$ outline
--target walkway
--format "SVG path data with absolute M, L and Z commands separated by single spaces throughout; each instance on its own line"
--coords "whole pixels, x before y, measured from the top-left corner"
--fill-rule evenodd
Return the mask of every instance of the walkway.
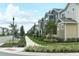
M 26 42 L 27 42 L 26 46 L 28 47 L 29 46 L 40 46 L 40 45 L 34 42 L 29 38 L 26 36 L 25 39 L 26 37 Z

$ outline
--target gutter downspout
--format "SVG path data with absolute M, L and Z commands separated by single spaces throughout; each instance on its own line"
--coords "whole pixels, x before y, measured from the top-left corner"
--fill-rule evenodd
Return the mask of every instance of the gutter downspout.
M 77 23 L 78 28 L 77 26 L 78 30 L 77 28 L 78 34 L 77 33 L 78 37 L 76 38 L 79 38 L 79 23 Z

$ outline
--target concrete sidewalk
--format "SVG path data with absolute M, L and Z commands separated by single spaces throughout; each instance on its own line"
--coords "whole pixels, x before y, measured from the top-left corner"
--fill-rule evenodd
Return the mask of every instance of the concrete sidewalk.
M 25 36 L 26 41 L 27 45 L 26 43 L 27 48 L 29 46 L 42 46 L 38 44 L 31 40 L 29 37 Z

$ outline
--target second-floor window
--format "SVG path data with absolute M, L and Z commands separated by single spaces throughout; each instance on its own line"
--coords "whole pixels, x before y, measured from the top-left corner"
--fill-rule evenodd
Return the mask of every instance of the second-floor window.
M 74 8 L 72 8 L 73 13 L 74 12 Z

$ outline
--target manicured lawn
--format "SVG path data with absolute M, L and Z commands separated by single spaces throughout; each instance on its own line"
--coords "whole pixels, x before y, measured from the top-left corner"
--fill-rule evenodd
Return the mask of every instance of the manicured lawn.
M 58 51 L 63 52 L 61 51 L 68 52 L 79 52 L 79 42 L 46 42 L 42 40 L 43 38 L 38 37 L 28 36 L 31 40 L 41 45 L 42 45 L 48 49 L 51 49 L 53 51 L 54 49 L 56 53 Z
M 39 44 L 46 46 L 56 46 L 57 44 L 57 46 L 61 45 L 59 46 L 64 45 L 68 46 L 75 45 L 79 45 L 79 42 L 51 42 L 43 41 L 43 38 L 31 36 L 28 36 L 31 40 Z

